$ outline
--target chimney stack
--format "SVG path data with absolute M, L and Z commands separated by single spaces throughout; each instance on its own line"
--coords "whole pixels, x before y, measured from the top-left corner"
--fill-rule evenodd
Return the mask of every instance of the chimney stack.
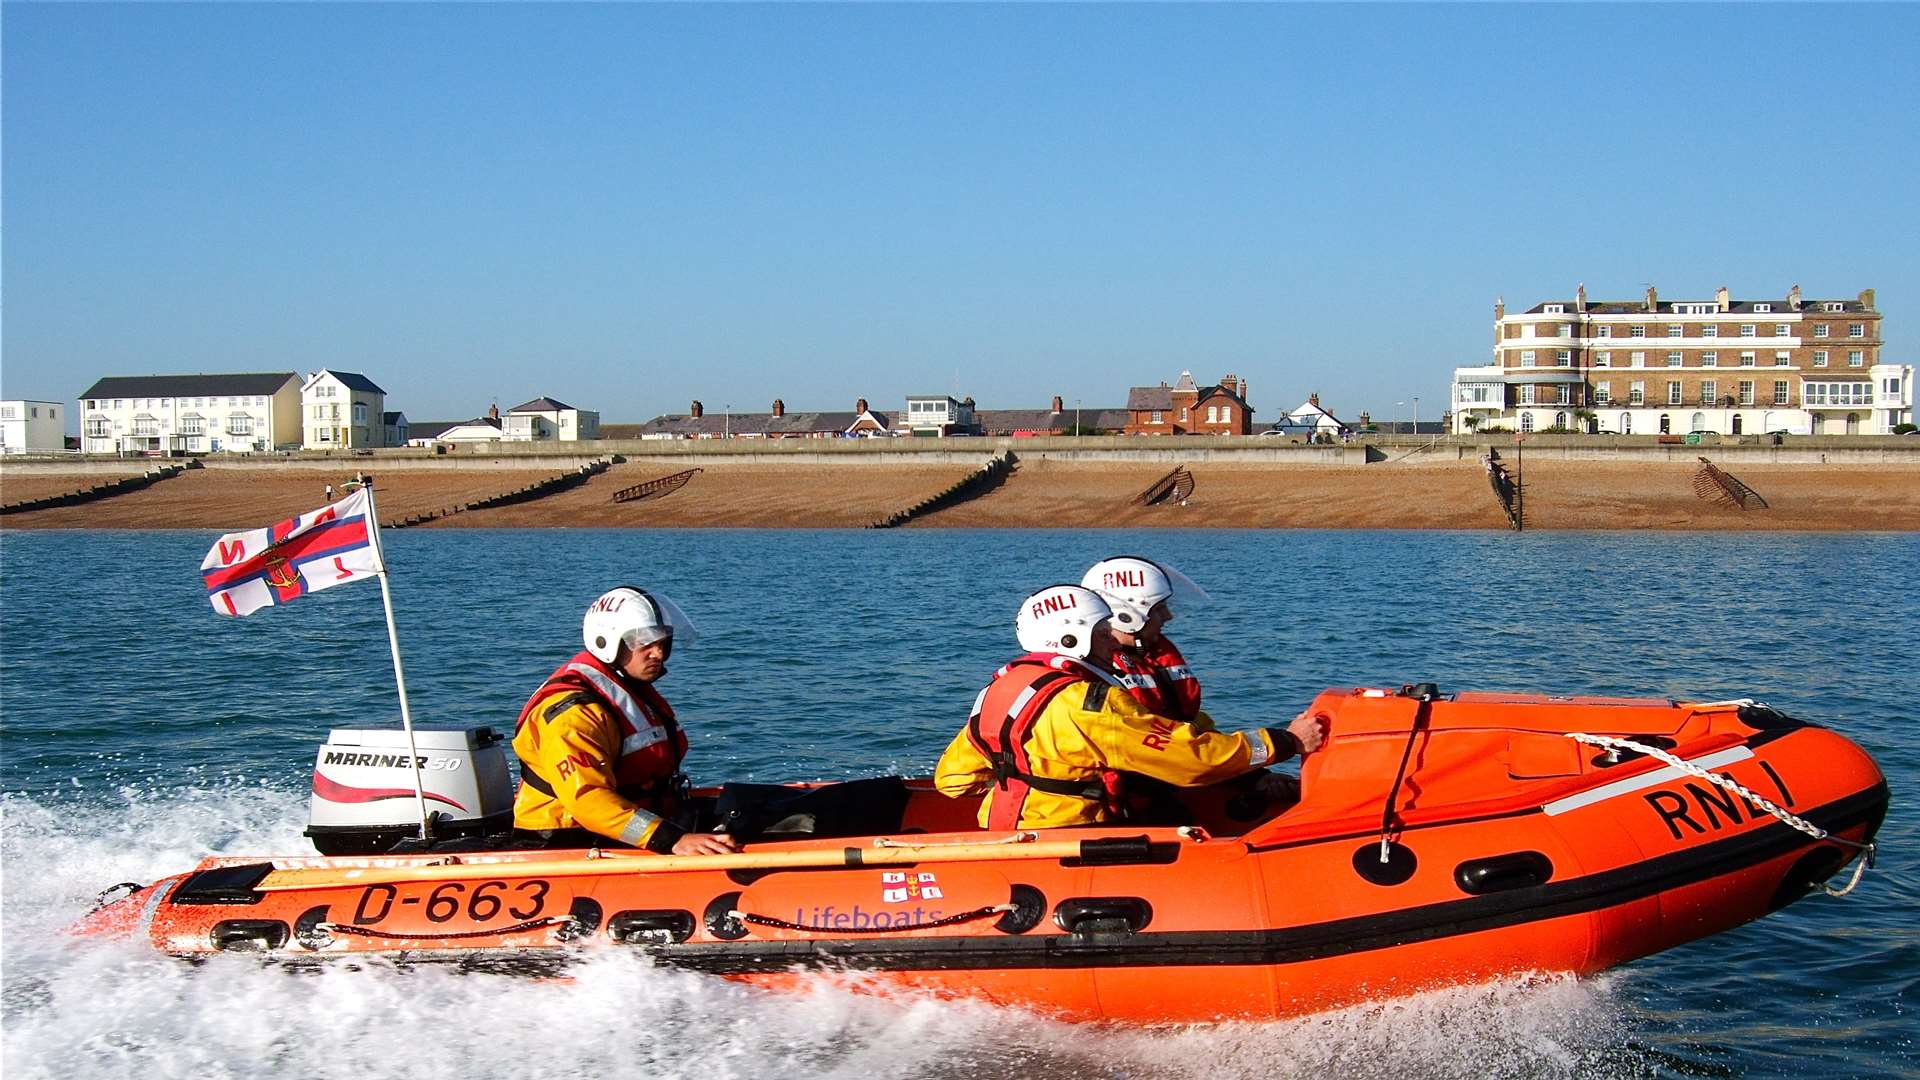
M 1587 309 L 1587 298 L 1584 283 L 1580 283 L 1577 290 L 1575 306 L 1578 313 L 1585 313 Z
M 1719 287 L 1716 293 L 1716 299 L 1719 311 L 1725 313 L 1730 312 L 1730 297 L 1729 290 L 1724 285 Z
M 1859 301 L 1863 308 L 1869 311 L 1875 310 L 1875 290 L 1871 288 L 1862 290 L 1859 294 Z
M 771 407 L 771 415 L 775 418 L 780 418 L 784 416 L 785 409 L 783 400 L 777 398 L 773 400 Z
M 1645 310 L 1649 313 L 1655 313 L 1658 309 L 1658 302 L 1657 291 L 1654 285 L 1648 284 L 1645 296 Z
M 856 414 L 862 414 L 868 411 L 868 401 L 863 397 L 856 399 L 855 410 Z
M 1799 311 L 1802 305 L 1801 296 L 1801 289 L 1799 285 L 1795 283 L 1790 290 L 1788 297 L 1789 305 L 1793 311 Z
M 1051 400 L 1051 414 L 1057 416 L 1063 412 L 1063 398 L 1059 395 L 1054 395 Z
M 1309 394 L 1309 404 L 1316 408 L 1319 408 L 1319 398 L 1317 392 L 1314 392 Z
M 1505 318 L 1506 312 L 1503 296 L 1496 299 L 1494 311 L 1496 322 Z
M 1369 427 L 1371 423 L 1370 412 L 1363 410 L 1359 415 L 1358 421 L 1359 427 L 1363 430 Z
M 490 419 L 498 420 L 500 416 L 496 401 L 490 405 L 488 415 Z
M 698 419 L 702 417 L 704 413 L 703 404 L 698 400 L 692 400 L 690 408 L 690 418 Z

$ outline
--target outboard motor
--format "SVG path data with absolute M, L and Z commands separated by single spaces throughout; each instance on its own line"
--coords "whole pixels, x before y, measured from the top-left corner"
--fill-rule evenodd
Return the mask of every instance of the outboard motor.
M 397 729 L 332 729 L 315 762 L 308 836 L 322 855 L 356 855 L 386 852 L 398 842 L 419 836 L 419 816 L 405 731 Z M 487 726 L 475 729 L 415 730 L 414 743 L 419 755 L 421 787 L 429 814 L 431 839 L 437 841 L 502 832 L 511 827 L 513 788 L 508 775 L 504 739 Z

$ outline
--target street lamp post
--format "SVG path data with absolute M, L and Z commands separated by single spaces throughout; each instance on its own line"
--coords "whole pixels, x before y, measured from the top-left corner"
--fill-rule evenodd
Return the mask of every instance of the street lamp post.
M 1418 407 L 1419 403 L 1419 398 L 1415 395 L 1412 399 L 1413 434 L 1417 436 L 1419 434 L 1418 429 L 1419 411 Z
M 723 404 L 723 439 L 730 439 L 730 404 Z
M 1081 425 L 1081 399 L 1076 398 L 1076 403 L 1074 433 L 1076 437 L 1082 436 L 1083 432 Z
M 1395 404 L 1395 410 L 1393 424 L 1393 434 L 1399 434 L 1398 427 L 1400 411 L 1407 403 L 1403 401 L 1397 401 Z

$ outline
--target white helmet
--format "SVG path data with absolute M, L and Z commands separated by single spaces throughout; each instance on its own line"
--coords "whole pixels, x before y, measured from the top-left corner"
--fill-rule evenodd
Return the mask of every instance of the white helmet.
M 615 663 L 622 644 L 633 650 L 663 639 L 688 645 L 697 639 L 698 634 L 691 621 L 680 607 L 664 595 L 634 586 L 620 586 L 602 595 L 588 607 L 583 622 L 583 637 L 586 649 L 602 662 Z
M 1109 607 L 1095 591 L 1079 586 L 1063 584 L 1046 587 L 1023 600 L 1016 619 L 1016 634 L 1021 647 L 1030 652 L 1055 653 L 1084 660 L 1090 653 L 1094 631 L 1113 614 Z
M 1139 556 L 1117 556 L 1100 561 L 1088 570 L 1082 580 L 1083 587 L 1097 591 L 1112 609 L 1114 628 L 1124 633 L 1136 633 L 1146 624 L 1155 605 L 1175 598 L 1186 604 L 1197 604 L 1211 599 L 1205 591 L 1179 571 Z

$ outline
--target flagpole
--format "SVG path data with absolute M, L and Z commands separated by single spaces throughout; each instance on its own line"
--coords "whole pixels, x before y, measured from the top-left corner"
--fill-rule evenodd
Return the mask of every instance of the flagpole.
M 411 718 L 383 549 L 380 538 L 380 526 L 375 505 L 373 477 L 364 477 L 362 485 L 367 495 L 367 528 L 379 568 L 377 575 L 380 584 L 406 742 L 420 824 L 420 839 L 429 839 L 428 813 L 425 802 L 420 757 L 417 750 Z

